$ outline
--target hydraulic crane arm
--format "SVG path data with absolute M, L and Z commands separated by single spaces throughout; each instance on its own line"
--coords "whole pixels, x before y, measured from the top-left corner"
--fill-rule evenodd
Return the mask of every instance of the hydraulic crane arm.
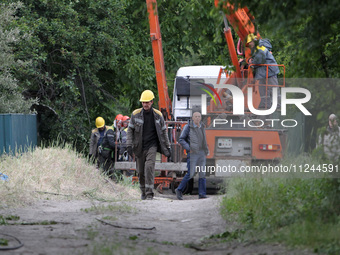
M 162 41 L 159 22 L 158 15 L 157 4 L 156 0 L 146 0 L 149 17 L 150 31 L 150 35 L 152 46 L 154 61 L 156 76 L 157 86 L 159 98 L 159 109 L 162 113 L 165 120 L 172 120 L 171 107 L 171 101 L 169 97 L 167 84 L 166 79 L 165 71 L 164 58 L 162 46 Z
M 257 35 L 258 38 L 260 38 L 260 34 L 256 32 L 255 23 L 254 24 L 255 19 L 250 13 L 249 9 L 246 7 L 241 8 L 241 7 L 237 8 L 233 5 L 227 2 L 228 1 L 215 0 L 215 6 L 219 8 L 220 7 L 222 8 L 224 15 L 224 19 L 228 20 L 231 25 L 238 35 L 240 39 L 243 43 L 244 46 L 246 42 L 247 35 L 252 33 Z M 240 78 L 240 74 L 238 70 L 238 67 L 235 60 L 237 57 L 234 52 L 235 52 L 235 48 L 231 34 L 230 28 L 225 30 L 225 36 L 227 41 L 230 54 L 233 64 L 236 68 L 237 74 L 236 72 L 236 77 Z M 245 50 L 245 56 L 247 60 L 251 57 L 251 50 L 247 47 Z M 226 20 L 225 21 L 225 27 L 228 28 Z
M 255 18 L 250 14 L 250 12 L 247 7 L 240 8 L 235 8 L 235 6 L 225 1 L 221 1 L 224 2 L 222 7 L 227 19 L 231 25 L 237 33 L 240 39 L 244 42 L 246 39 L 247 35 L 251 33 L 255 34 L 256 31 L 254 22 Z M 215 0 L 215 6 L 219 8 L 219 2 L 222 2 L 219 0 Z

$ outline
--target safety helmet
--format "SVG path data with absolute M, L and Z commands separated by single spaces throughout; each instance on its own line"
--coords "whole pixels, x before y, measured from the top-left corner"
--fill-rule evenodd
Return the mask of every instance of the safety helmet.
M 150 90 L 147 90 L 143 91 L 141 95 L 140 102 L 147 102 L 152 101 L 155 97 L 154 98 L 154 93 Z
M 131 118 L 128 116 L 123 116 L 122 122 L 123 120 L 123 122 L 129 120 Z
M 247 45 L 252 41 L 257 39 L 257 35 L 256 37 L 253 33 L 249 33 L 251 34 L 248 34 L 246 42 L 246 46 Z
M 335 114 L 330 114 L 329 119 L 330 120 L 332 121 L 338 118 L 337 117 Z
M 123 115 L 122 114 L 118 114 L 115 118 L 116 121 L 121 121 L 123 119 Z
M 97 128 L 101 128 L 105 126 L 105 120 L 101 117 L 97 117 L 95 123 L 95 124 Z

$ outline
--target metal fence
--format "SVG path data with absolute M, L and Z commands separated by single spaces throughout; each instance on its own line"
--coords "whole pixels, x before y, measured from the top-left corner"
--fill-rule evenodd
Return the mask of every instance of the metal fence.
M 34 148 L 37 144 L 37 114 L 0 114 L 0 156 L 4 153 L 9 153 L 22 152 L 26 151 L 31 148 Z

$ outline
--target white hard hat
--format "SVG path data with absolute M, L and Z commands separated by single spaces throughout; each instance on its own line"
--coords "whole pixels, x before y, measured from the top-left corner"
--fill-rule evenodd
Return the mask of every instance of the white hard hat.
M 338 117 L 334 114 L 330 114 L 329 119 L 330 120 L 338 119 L 336 118 Z

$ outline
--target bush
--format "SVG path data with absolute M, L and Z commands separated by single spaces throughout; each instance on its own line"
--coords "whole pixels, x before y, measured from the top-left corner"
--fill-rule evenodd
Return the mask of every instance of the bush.
M 261 232 L 263 238 L 273 240 L 280 240 L 292 245 L 305 245 L 310 247 L 314 247 L 317 251 L 326 250 L 321 247 L 326 247 L 331 254 L 340 247 L 340 222 L 339 179 L 323 178 L 245 178 L 236 178 L 228 181 L 227 186 L 227 193 L 222 201 L 222 214 L 226 219 L 232 215 L 249 230 L 255 231 L 257 238 Z M 305 156 L 297 161 L 301 162 L 308 160 L 308 156 Z M 308 162 L 312 162 L 311 158 Z

